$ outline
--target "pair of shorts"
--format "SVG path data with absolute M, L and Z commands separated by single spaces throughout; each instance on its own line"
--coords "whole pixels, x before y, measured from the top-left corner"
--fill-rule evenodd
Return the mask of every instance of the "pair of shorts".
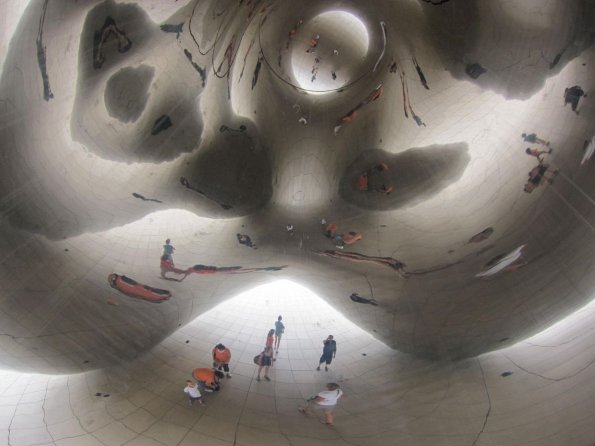
M 261 363 L 262 366 L 271 366 L 272 364 L 272 357 L 268 356 L 262 356 Z
M 321 363 L 326 362 L 327 366 L 329 364 L 331 364 L 333 357 L 332 353 L 330 354 L 323 354 L 320 359 L 319 363 Z
M 335 409 L 336 405 L 321 405 L 314 403 L 313 402 L 310 406 L 312 409 L 317 410 L 328 411 L 332 411 Z

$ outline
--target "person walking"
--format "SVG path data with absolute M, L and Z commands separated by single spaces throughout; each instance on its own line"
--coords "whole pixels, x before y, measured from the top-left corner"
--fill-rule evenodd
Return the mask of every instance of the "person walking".
M 190 406 L 192 406 L 196 400 L 200 405 L 205 406 L 204 402 L 202 400 L 202 396 L 195 383 L 191 380 L 186 380 L 186 386 L 183 391 L 188 395 L 188 401 Z
M 220 343 L 214 347 L 212 351 L 213 361 L 213 367 L 220 371 L 223 369 L 228 379 L 232 377 L 232 376 L 229 370 L 229 364 L 231 357 L 231 353 L 229 349 L 225 346 Z
M 343 393 L 338 383 L 327 383 L 325 391 L 320 392 L 314 397 L 308 398 L 306 407 L 299 407 L 298 410 L 304 414 L 311 414 L 313 410 L 322 410 L 325 417 L 324 423 L 329 426 L 332 426 L 334 422 L 334 417 L 333 412 L 340 398 L 342 397 Z
M 274 339 L 275 333 L 275 329 L 270 329 L 267 335 L 265 343 L 265 347 L 269 347 L 272 349 L 274 345 L 275 340 Z
M 282 321 L 282 316 L 280 315 L 279 314 L 278 319 L 275 323 L 275 344 L 274 342 L 275 347 L 274 348 L 278 354 L 280 342 L 285 329 L 285 327 Z
M 333 335 L 329 335 L 323 342 L 323 352 L 320 358 L 318 367 L 315 369 L 320 372 L 320 366 L 325 362 L 325 371 L 328 371 L 328 367 L 331 363 L 334 358 L 335 358 L 337 349 L 336 345 L 336 341 L 334 339 Z
M 163 246 L 163 253 L 162 255 L 173 261 L 173 253 L 175 249 L 171 244 L 171 240 L 168 238 Z
M 254 358 L 256 364 L 259 366 L 257 374 L 257 381 L 261 381 L 261 377 L 260 377 L 262 369 L 264 368 L 264 379 L 268 381 L 272 381 L 268 375 L 269 370 L 272 365 L 273 361 L 273 347 L 267 346 L 261 354 Z
M 543 145 L 548 146 L 550 142 L 540 138 L 535 134 L 537 133 L 525 134 L 527 133 L 522 133 L 522 137 L 524 141 L 533 144 L 539 144 Z
M 549 154 L 551 154 L 552 150 L 551 147 L 549 150 L 545 151 L 541 151 L 537 149 L 532 149 L 528 147 L 527 147 L 525 151 L 526 154 L 530 156 L 536 157 L 539 161 L 540 163 L 544 161 L 542 155 Z

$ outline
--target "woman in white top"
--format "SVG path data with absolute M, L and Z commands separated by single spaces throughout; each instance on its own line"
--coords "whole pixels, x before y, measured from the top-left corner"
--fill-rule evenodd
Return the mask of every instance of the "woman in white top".
M 330 426 L 334 421 L 333 411 L 339 399 L 342 397 L 343 393 L 338 384 L 334 383 L 329 383 L 325 386 L 327 390 L 321 392 L 316 396 L 309 399 L 308 400 L 306 407 L 300 407 L 299 411 L 305 414 L 312 413 L 312 409 L 318 409 L 323 410 L 325 417 L 324 423 Z

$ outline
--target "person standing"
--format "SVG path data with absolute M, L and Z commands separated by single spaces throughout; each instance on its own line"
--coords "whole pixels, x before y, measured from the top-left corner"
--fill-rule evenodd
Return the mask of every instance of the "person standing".
M 262 353 L 255 358 L 255 361 L 259 366 L 257 374 L 257 381 L 261 381 L 260 373 L 264 367 L 264 379 L 268 381 L 272 381 L 268 375 L 269 370 L 272 365 L 273 361 L 273 347 L 267 346 Z
M 590 141 L 590 143 L 587 139 L 585 142 L 585 149 L 584 147 L 585 152 L 582 159 L 580 164 L 582 165 L 591 159 L 592 156 L 595 151 L 595 137 L 594 135 Z
M 169 239 L 168 238 L 163 246 L 163 256 L 166 257 L 173 262 L 173 253 L 175 249 L 171 244 L 171 240 Z
M 308 414 L 312 413 L 312 410 L 321 409 L 324 413 L 326 425 L 332 426 L 334 422 L 334 418 L 333 411 L 337 404 L 338 400 L 342 397 L 343 393 L 340 387 L 337 383 L 328 383 L 326 386 L 326 390 L 319 393 L 314 397 L 308 399 L 306 406 L 298 409 L 301 413 Z
M 225 346 L 220 343 L 214 347 L 212 351 L 213 361 L 213 367 L 220 371 L 222 369 L 226 374 L 227 378 L 231 378 L 232 376 L 229 370 L 229 364 L 231 357 L 231 353 L 229 349 Z
M 335 358 L 337 349 L 336 345 L 336 341 L 334 339 L 333 335 L 329 335 L 323 342 L 323 352 L 320 358 L 318 367 L 315 369 L 320 372 L 320 366 L 325 362 L 325 371 L 328 371 L 328 367 L 331 363 L 334 358 Z
M 184 391 L 188 396 L 189 405 L 192 406 L 196 400 L 200 405 L 204 406 L 205 405 L 202 400 L 202 396 L 195 383 L 191 380 L 186 380 L 186 386 L 184 389 Z
M 279 314 L 278 319 L 275 323 L 275 349 L 278 354 L 280 342 L 285 329 L 285 327 L 282 321 L 282 316 L 280 315 Z

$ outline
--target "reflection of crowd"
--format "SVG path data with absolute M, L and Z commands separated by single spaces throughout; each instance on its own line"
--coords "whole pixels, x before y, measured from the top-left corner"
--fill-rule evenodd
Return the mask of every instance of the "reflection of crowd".
M 540 164 L 533 168 L 528 174 L 528 180 L 524 187 L 524 192 L 530 193 L 538 187 L 543 184 L 543 181 L 547 181 L 549 184 L 553 184 L 553 180 L 558 174 L 560 170 L 550 170 L 549 166 L 544 164 Z
M 197 401 L 201 406 L 205 405 L 201 391 L 210 393 L 221 391 L 221 380 L 225 377 L 232 378 L 229 366 L 232 356 L 230 349 L 219 342 L 212 350 L 213 363 L 212 368 L 204 367 L 193 368 L 192 379 L 186 381 L 186 385 L 183 390 L 187 395 L 190 407 Z M 257 368 L 256 382 L 261 382 L 261 375 L 264 371 L 263 377 L 266 383 L 271 381 L 270 370 L 274 367 L 275 357 L 275 348 L 277 355 L 282 335 L 286 329 L 280 314 L 275 322 L 275 328 L 271 328 L 266 336 L 264 348 L 253 360 Z M 334 421 L 333 411 L 343 392 L 337 383 L 328 383 L 325 390 L 308 399 L 306 406 L 297 408 L 301 413 L 310 414 L 319 410 L 323 412 L 324 416 L 323 422 L 328 425 L 332 425 Z M 323 351 L 316 370 L 320 372 L 320 368 L 324 363 L 327 373 L 337 351 L 337 344 L 332 334 L 323 340 Z
M 332 239 L 336 247 L 343 250 L 345 245 L 350 245 L 362 239 L 362 235 L 359 233 L 354 231 L 350 231 L 346 233 L 337 233 L 338 228 L 336 224 L 331 223 L 325 226 L 324 235 L 328 238 Z
M 528 174 L 528 180 L 524 186 L 524 191 L 530 193 L 541 185 L 546 181 L 551 184 L 559 172 L 559 170 L 551 170 L 549 165 L 544 163 L 544 156 L 552 153 L 553 149 L 549 146 L 550 142 L 538 137 L 535 133 L 528 134 L 523 132 L 522 134 L 523 141 L 533 144 L 539 144 L 548 148 L 545 150 L 540 150 L 537 148 L 526 147 L 525 153 L 530 156 L 537 158 L 539 164 L 532 169 Z

